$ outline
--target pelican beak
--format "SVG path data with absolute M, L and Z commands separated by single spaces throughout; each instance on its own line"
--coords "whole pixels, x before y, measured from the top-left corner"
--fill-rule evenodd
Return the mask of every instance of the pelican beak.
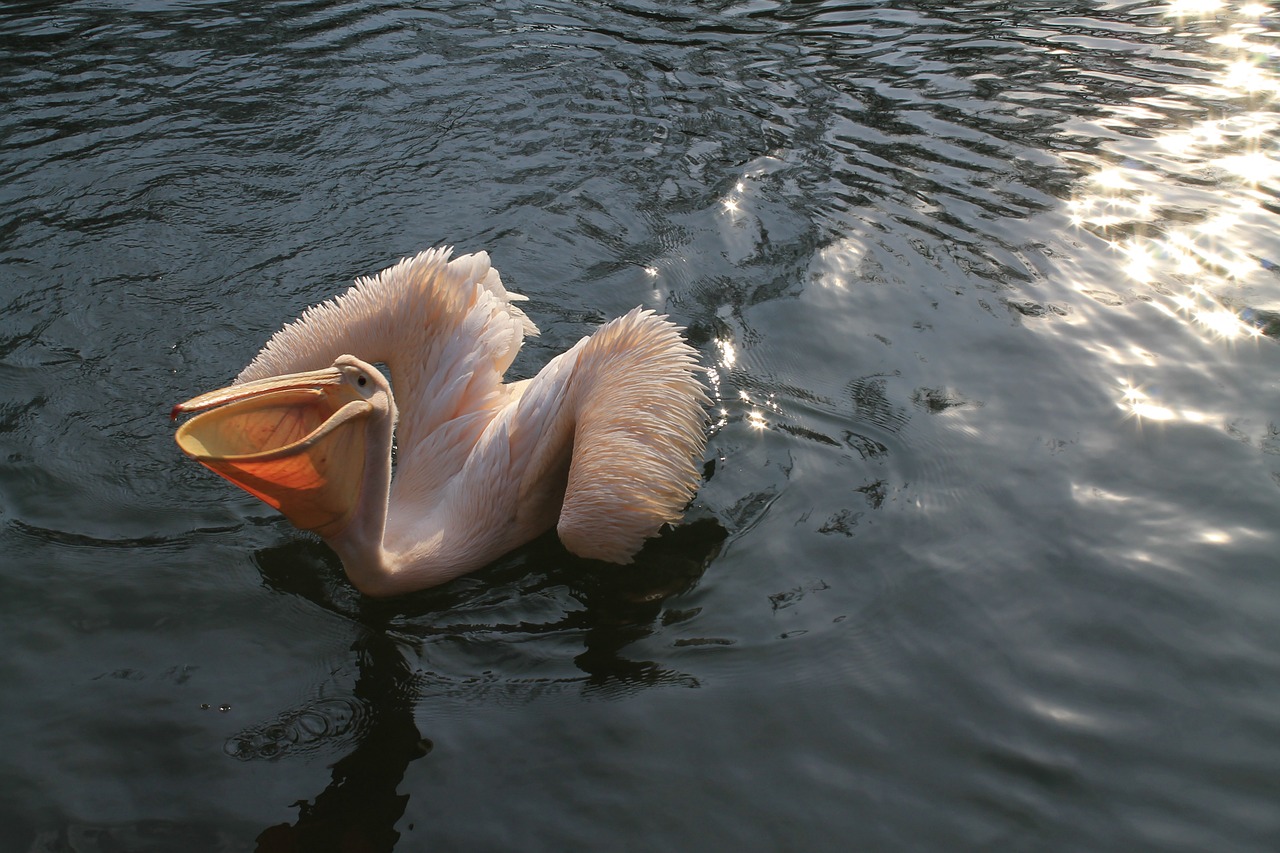
M 196 413 L 178 428 L 175 438 L 181 450 L 202 464 L 282 512 L 296 527 L 328 537 L 342 532 L 359 502 L 365 462 L 365 430 L 362 423 L 374 410 L 335 367 L 239 384 L 210 392 L 174 406 L 171 417 Z

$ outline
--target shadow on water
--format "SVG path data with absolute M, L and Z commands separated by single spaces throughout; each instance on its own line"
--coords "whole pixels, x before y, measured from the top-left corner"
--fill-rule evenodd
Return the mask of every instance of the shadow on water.
M 442 625 L 435 622 L 477 595 L 471 580 L 387 601 L 365 599 L 351 588 L 331 551 L 314 541 L 297 540 L 258 552 L 256 560 L 268 585 L 282 592 L 298 595 L 360 624 L 360 634 L 352 646 L 358 675 L 349 697 L 326 697 L 303 709 L 284 712 L 274 721 L 246 729 L 227 742 L 226 752 L 241 760 L 276 759 L 309 742 L 355 740 L 354 747 L 333 765 L 330 784 L 312 800 L 297 800 L 298 816 L 294 823 L 270 826 L 257 837 L 257 851 L 391 851 L 401 837 L 395 826 L 404 814 L 410 795 L 397 792 L 409 765 L 430 753 L 433 743 L 419 731 L 413 714 L 420 699 L 441 687 L 438 675 L 423 677 L 412 661 L 433 638 L 471 634 L 493 636 L 580 633 L 584 649 L 573 660 L 583 676 L 568 680 L 583 690 L 607 692 L 666 684 L 698 686 L 695 676 L 673 671 L 654 661 L 636 661 L 623 654 L 628 645 L 652 633 L 667 599 L 693 589 L 727 537 L 727 531 L 714 519 L 701 519 L 668 531 L 647 544 L 630 567 L 607 566 L 572 556 L 551 533 L 479 575 L 486 591 L 501 585 L 514 597 L 559 589 L 582 606 L 546 623 Z

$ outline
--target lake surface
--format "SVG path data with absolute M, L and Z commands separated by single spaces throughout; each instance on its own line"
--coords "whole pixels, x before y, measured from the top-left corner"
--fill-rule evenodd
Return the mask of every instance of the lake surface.
M 1280 12 L 1270 2 L 1024 2 L 415 3 L 75 1 L 0 4 L 0 741 L 0 848 L 6 851 L 471 850 L 1268 850 L 1280 840 Z M 583 335 L 637 304 L 663 311 L 690 331 L 714 397 L 704 483 L 682 526 L 652 543 L 631 569 L 578 561 L 548 537 L 443 588 L 383 603 L 360 598 L 327 548 L 178 453 L 167 414 L 173 403 L 228 382 L 285 320 L 402 257 L 438 244 L 488 252 L 543 334 L 528 342 L 511 375 L 528 376 Z

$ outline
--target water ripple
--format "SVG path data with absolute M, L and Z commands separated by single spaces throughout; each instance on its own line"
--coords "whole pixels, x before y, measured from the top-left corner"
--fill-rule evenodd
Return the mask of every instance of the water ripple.
M 281 713 L 276 719 L 247 728 L 229 739 L 223 747 L 227 754 L 241 761 L 262 760 L 277 760 L 320 750 L 335 751 L 343 744 L 358 741 L 367 715 L 358 701 L 345 698 L 319 699 L 303 707 Z

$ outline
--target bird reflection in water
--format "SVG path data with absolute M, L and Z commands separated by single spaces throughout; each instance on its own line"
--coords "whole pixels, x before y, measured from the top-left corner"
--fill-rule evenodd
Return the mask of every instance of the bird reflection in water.
M 298 801 L 299 817 L 293 824 L 280 824 L 267 828 L 257 838 L 257 851 L 279 853 L 298 851 L 391 851 L 401 835 L 395 827 L 404 813 L 410 796 L 396 792 L 409 763 L 428 754 L 432 743 L 421 736 L 414 721 L 412 692 L 403 689 L 413 681 L 408 661 L 395 640 L 385 632 L 369 629 L 352 645 L 358 660 L 359 675 L 352 693 L 367 717 L 355 749 L 333 765 L 332 781 L 312 802 Z
M 247 729 L 227 742 L 227 752 L 243 760 L 285 758 L 303 728 L 313 750 L 333 747 L 323 741 L 356 740 L 350 752 L 333 764 L 330 784 L 310 801 L 299 799 L 296 821 L 266 828 L 257 838 L 258 853 L 291 853 L 295 851 L 392 851 L 401 837 L 396 825 L 404 815 L 410 795 L 398 792 L 409 764 L 429 754 L 433 743 L 418 730 L 414 712 L 419 702 L 438 689 L 465 694 L 472 685 L 465 680 L 440 684 L 440 674 L 424 675 L 413 663 L 420 655 L 428 656 L 431 639 L 469 631 L 455 622 L 439 627 L 433 616 L 453 611 L 475 592 L 455 584 L 390 601 L 370 600 L 349 587 L 331 553 L 317 542 L 295 541 L 259 552 L 256 559 L 268 585 L 282 592 L 299 595 L 359 623 L 361 632 L 352 647 L 358 674 L 349 698 L 318 699 L 314 707 L 281 715 L 276 721 Z M 647 544 L 631 567 L 608 566 L 572 556 L 550 533 L 488 570 L 484 579 L 498 584 L 517 579 L 526 584 L 519 593 L 557 590 L 580 605 L 550 623 L 470 626 L 476 635 L 517 633 L 523 636 L 580 632 L 584 650 L 573 659 L 582 676 L 549 680 L 562 690 L 623 691 L 659 685 L 698 686 L 696 676 L 669 669 L 658 662 L 632 660 L 623 653 L 627 646 L 653 633 L 660 617 L 681 618 L 680 612 L 665 609 L 666 601 L 693 588 L 728 536 L 720 522 L 704 518 L 667 531 Z M 485 699 L 493 681 L 474 682 L 477 698 Z M 529 689 L 524 675 L 512 690 Z

